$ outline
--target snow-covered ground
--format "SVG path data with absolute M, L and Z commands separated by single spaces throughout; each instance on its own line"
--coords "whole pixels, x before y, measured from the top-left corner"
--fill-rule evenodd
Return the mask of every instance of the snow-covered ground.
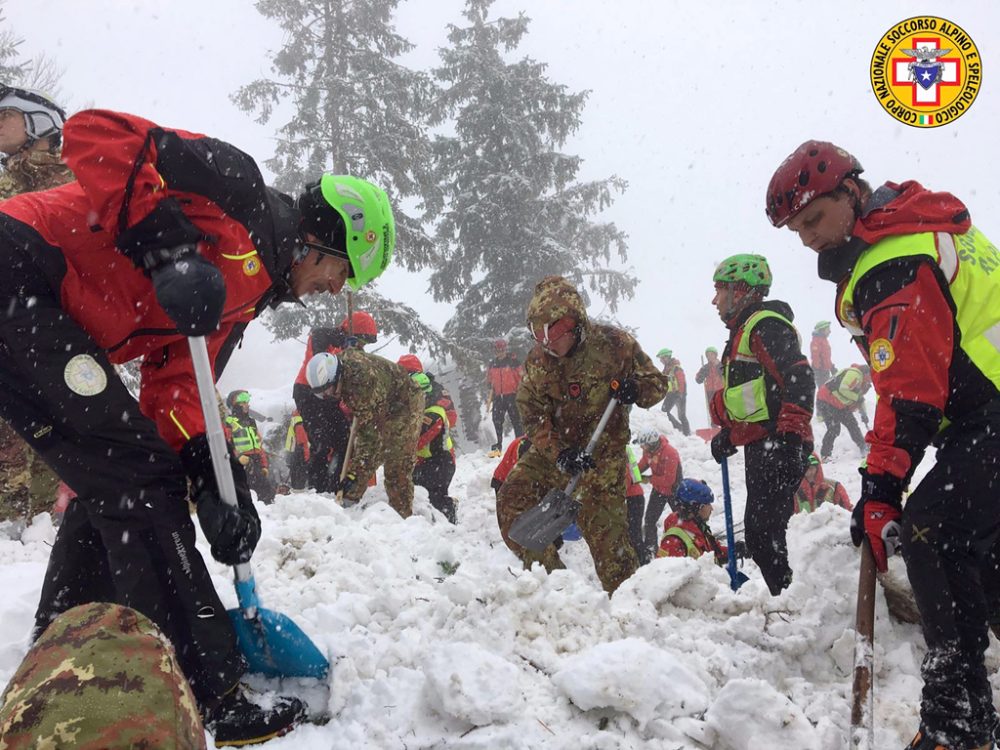
M 260 508 L 266 530 L 253 561 L 264 606 L 289 614 L 329 656 L 333 668 L 328 683 L 280 686 L 306 696 L 323 725 L 306 725 L 267 746 L 303 750 L 338 748 L 561 748 L 607 750 L 620 748 L 840 750 L 847 746 L 858 556 L 848 539 L 848 513 L 832 506 L 793 519 L 788 533 L 795 582 L 780 597 L 770 597 L 752 562 L 743 567 L 751 580 L 734 594 L 725 573 L 706 556 L 698 560 L 659 559 L 638 571 L 610 600 L 600 589 L 584 542 L 564 546 L 568 570 L 549 576 L 542 570 L 524 571 L 499 538 L 490 479 L 497 460 L 475 452 L 461 456 L 451 494 L 460 500 L 457 528 L 431 510 L 423 490 L 416 489 L 415 516 L 403 521 L 388 506 L 380 486 L 369 491 L 359 506 L 345 510 L 326 497 L 306 492 L 278 498 L 274 505 Z M 916 729 L 922 639 L 917 627 L 892 623 L 879 595 L 875 646 L 877 748 L 903 747 Z M 0 684 L 6 684 L 23 656 L 53 533 L 47 518 L 41 516 L 20 541 L 0 541 Z M 660 412 L 634 412 L 633 428 L 660 427 L 682 454 L 685 476 L 706 479 L 719 497 L 712 525 L 723 535 L 720 471 L 700 438 L 679 436 Z M 845 483 L 853 498 L 858 492 L 857 453 L 845 434 L 825 472 Z M 735 458 L 731 473 L 737 521 L 741 520 L 744 492 L 742 459 Z M 227 605 L 236 605 L 228 569 L 211 561 L 217 587 Z M 991 673 L 997 670 L 1000 655 L 992 647 L 987 657 Z

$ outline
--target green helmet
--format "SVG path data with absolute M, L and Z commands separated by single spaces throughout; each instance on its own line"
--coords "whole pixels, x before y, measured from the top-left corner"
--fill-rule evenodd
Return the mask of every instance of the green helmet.
M 748 254 L 737 254 L 726 259 L 719 264 L 713 276 L 713 282 L 732 283 L 742 282 L 753 288 L 770 288 L 773 278 L 766 259 L 762 255 Z
M 716 347 L 707 347 L 705 351 L 706 354 L 712 353 L 714 354 L 718 354 L 718 351 Z
M 429 377 L 424 373 L 420 372 L 410 373 L 410 378 L 426 393 L 431 392 L 433 386 L 432 385 Z
M 354 291 L 379 276 L 388 266 L 395 246 L 396 236 L 393 213 L 385 191 L 371 183 L 353 176 L 324 174 L 320 179 L 308 185 L 295 203 L 302 216 L 302 229 L 316 236 L 318 242 L 306 243 L 308 247 L 321 253 L 347 259 L 351 265 L 347 282 Z
M 664 357 L 668 358 L 672 356 L 672 350 L 668 348 L 662 348 L 657 352 L 656 357 L 659 358 L 664 358 Z
M 816 323 L 814 328 L 814 332 L 820 332 L 824 330 L 827 330 L 831 328 L 831 321 L 820 321 Z

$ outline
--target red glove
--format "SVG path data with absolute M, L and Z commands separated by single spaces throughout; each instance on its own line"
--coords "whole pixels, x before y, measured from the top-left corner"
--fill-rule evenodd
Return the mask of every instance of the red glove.
M 852 541 L 856 546 L 860 546 L 864 538 L 868 538 L 878 571 L 883 572 L 887 571 L 887 558 L 896 552 L 900 545 L 900 526 L 901 510 L 898 506 L 877 500 L 861 500 L 852 513 L 851 528 Z

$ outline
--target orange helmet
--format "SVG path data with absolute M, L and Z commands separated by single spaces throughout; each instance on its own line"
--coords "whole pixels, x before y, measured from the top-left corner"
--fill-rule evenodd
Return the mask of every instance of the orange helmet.
M 378 330 L 377 325 L 374 319 L 369 313 L 362 311 L 354 311 L 350 318 L 350 322 L 346 316 L 340 327 L 344 332 L 348 331 L 356 337 L 368 343 L 374 343 L 377 339 Z

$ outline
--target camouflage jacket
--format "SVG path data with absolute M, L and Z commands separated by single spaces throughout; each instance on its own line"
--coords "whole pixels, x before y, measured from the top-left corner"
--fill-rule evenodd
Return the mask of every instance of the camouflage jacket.
M 570 315 L 578 322 L 580 343 L 565 358 L 549 354 L 539 344 L 530 352 L 525 363 L 525 373 L 518 390 L 516 401 L 527 435 L 535 449 L 554 463 L 561 450 L 570 447 L 585 448 L 611 396 L 610 384 L 613 379 L 635 378 L 639 385 L 638 407 L 648 408 L 658 402 L 667 394 L 668 381 L 632 337 L 621 329 L 589 322 L 584 303 L 576 289 L 564 279 L 552 276 L 539 281 L 528 310 L 528 324 L 534 330 Z M 595 457 L 614 456 L 616 461 L 623 454 L 630 435 L 627 407 L 618 407 L 613 414 L 595 450 Z
M 206 747 L 204 730 L 195 700 L 169 641 L 148 618 L 132 609 L 108 603 L 93 603 L 72 608 L 54 620 L 28 653 L 4 692 L 0 712 L 0 747 L 9 750 L 46 747 L 82 750 L 103 750 L 107 748 L 146 747 L 161 750 L 199 750 Z
M 4 162 L 4 169 L 0 176 L 0 201 L 24 193 L 50 189 L 71 182 L 75 179 L 69 168 L 62 162 L 58 153 L 41 150 L 27 150 L 10 156 Z
M 341 399 L 350 409 L 357 422 L 355 444 L 350 464 L 351 468 L 358 477 L 369 476 L 382 461 L 376 454 L 378 445 L 388 445 L 400 437 L 384 430 L 389 421 L 422 413 L 424 406 L 424 393 L 403 368 L 381 357 L 355 349 L 348 349 L 338 355 L 343 372 L 341 376 Z M 415 445 L 410 448 L 415 452 Z

